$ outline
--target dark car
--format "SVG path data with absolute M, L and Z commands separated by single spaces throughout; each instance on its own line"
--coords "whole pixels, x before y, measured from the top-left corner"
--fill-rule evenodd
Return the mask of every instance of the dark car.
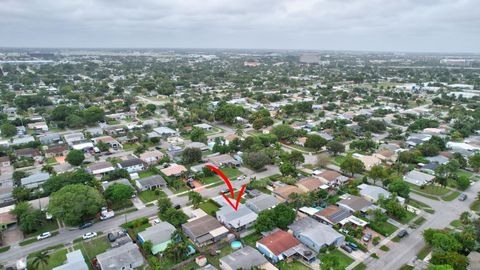
M 182 207 L 178 204 L 177 204 L 173 207 L 178 210 L 179 209 Z
M 351 249 L 355 251 L 356 249 L 357 251 L 358 247 L 355 243 L 350 242 L 346 242 L 346 245 L 350 247 Z
M 458 198 L 459 201 L 465 201 L 467 199 L 467 195 L 464 193 L 462 193 Z
M 408 235 L 408 232 L 406 230 L 402 230 L 396 235 L 400 238 L 402 238 Z
M 342 245 L 341 248 L 347 252 L 350 253 L 352 253 L 352 248 L 346 245 Z
M 189 181 L 186 183 L 189 188 L 194 189 L 195 187 L 195 186 L 192 181 Z
M 84 229 L 92 226 L 94 224 L 92 222 L 89 222 L 85 223 L 79 226 L 79 229 Z

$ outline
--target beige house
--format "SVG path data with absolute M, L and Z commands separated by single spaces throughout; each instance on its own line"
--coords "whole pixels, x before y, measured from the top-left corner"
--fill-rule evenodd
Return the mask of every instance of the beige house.
M 164 156 L 165 155 L 161 152 L 157 150 L 153 150 L 151 151 L 147 151 L 139 155 L 139 158 L 147 164 L 150 165 L 157 164 Z

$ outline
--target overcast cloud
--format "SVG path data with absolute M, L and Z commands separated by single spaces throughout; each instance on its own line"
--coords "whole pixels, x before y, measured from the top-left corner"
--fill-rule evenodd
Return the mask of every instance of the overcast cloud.
M 173 48 L 177 47 L 196 48 L 254 48 L 287 49 L 365 50 L 444 52 L 480 52 L 480 4 L 478 0 L 234 0 L 55 0 L 0 0 L 0 46 L 41 47 L 122 47 Z

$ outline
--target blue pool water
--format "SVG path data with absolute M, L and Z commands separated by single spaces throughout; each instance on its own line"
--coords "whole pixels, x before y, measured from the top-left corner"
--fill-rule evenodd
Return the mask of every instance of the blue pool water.
M 240 249 L 242 246 L 241 242 L 237 241 L 233 241 L 231 244 L 232 249 L 237 250 L 235 249 Z

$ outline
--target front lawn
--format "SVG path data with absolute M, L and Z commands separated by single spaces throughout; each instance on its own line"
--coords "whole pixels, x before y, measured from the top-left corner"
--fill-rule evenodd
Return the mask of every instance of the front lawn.
M 363 263 L 358 264 L 355 268 L 354 266 L 353 270 L 366 270 L 367 268 L 367 266 Z
M 58 229 L 58 224 L 56 220 L 52 219 L 53 220 L 45 220 L 45 221 L 40 229 L 35 232 L 31 233 L 26 235 L 25 238 L 28 238 L 39 235 L 42 233 L 46 232 L 50 232 L 54 231 Z
M 215 216 L 215 213 L 219 210 L 219 206 L 215 202 L 211 200 L 208 200 L 203 202 L 197 207 L 199 208 L 206 212 L 206 213 L 210 215 Z
M 372 229 L 380 234 L 384 236 L 388 236 L 395 232 L 398 228 L 392 224 L 388 222 L 377 222 L 371 221 L 369 225 L 371 229 Z
M 338 263 L 338 268 L 336 269 L 346 269 L 354 260 L 348 256 L 344 254 L 344 253 L 337 249 L 336 249 L 332 251 L 328 254 L 335 256 Z M 320 261 L 325 254 L 320 254 L 319 257 Z
M 155 175 L 157 174 L 153 171 L 151 170 L 147 170 L 145 171 L 139 172 L 138 175 L 140 178 L 143 178 Z
M 168 196 L 163 191 L 156 189 L 158 190 L 148 190 L 140 192 L 138 196 L 143 203 L 147 203 L 158 200 L 159 198 L 163 196 Z
M 409 184 L 411 189 L 424 193 L 431 195 L 446 195 L 449 191 L 450 193 L 450 189 L 442 187 L 442 186 L 430 184 L 431 185 L 427 185 L 420 187 L 417 186 L 412 184 Z
M 63 249 L 50 254 L 48 260 L 47 265 L 42 264 L 38 264 L 37 270 L 43 270 L 52 269 L 59 266 L 64 264 L 66 260 L 67 249 Z M 27 258 L 28 264 L 30 265 L 35 257 L 37 253 L 31 253 Z
M 416 217 L 416 215 L 415 214 L 408 211 L 405 212 L 407 213 L 406 217 L 405 217 L 401 219 L 394 218 L 394 219 L 403 224 L 405 224 L 409 223 L 412 219 Z
M 449 194 L 449 195 L 442 197 L 442 200 L 447 201 L 451 201 L 457 198 L 460 194 L 460 192 L 456 191 L 454 191 Z
M 432 250 L 432 248 L 428 245 L 425 246 L 421 249 L 417 255 L 417 258 L 423 260 Z
M 470 208 L 472 211 L 476 211 L 476 212 L 480 211 L 480 200 L 478 200 L 474 201 L 470 206 Z
M 232 181 L 236 180 L 235 178 L 243 174 L 236 168 L 226 167 L 227 168 L 222 168 L 220 169 L 225 175 L 228 178 Z M 219 176 L 215 174 L 215 175 L 207 177 L 201 178 L 198 180 L 202 183 L 206 185 L 206 184 L 210 184 L 215 182 L 222 181 L 222 180 Z
M 340 166 L 340 164 L 344 161 L 346 157 L 341 155 L 337 155 L 339 156 L 335 156 L 333 159 L 333 163 L 339 166 Z
M 420 217 L 416 219 L 413 223 L 414 224 L 417 226 L 421 226 L 426 220 L 424 217 Z

